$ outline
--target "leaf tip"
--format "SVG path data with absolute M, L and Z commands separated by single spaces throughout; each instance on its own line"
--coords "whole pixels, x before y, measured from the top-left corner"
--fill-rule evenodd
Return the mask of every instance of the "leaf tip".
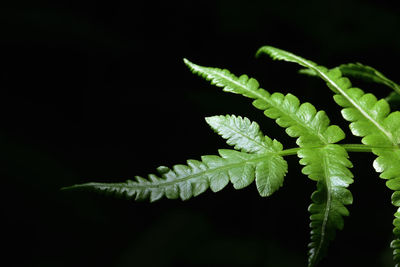
M 62 187 L 58 190 L 63 191 L 68 191 L 72 190 L 81 189 L 88 186 L 88 184 L 76 184 L 74 185 Z
M 269 46 L 263 46 L 261 47 L 257 50 L 257 51 L 255 55 L 256 58 L 259 58 L 262 54 L 266 52 L 266 51 L 263 50 L 267 50 L 271 47 Z
M 217 116 L 212 116 L 208 117 L 205 117 L 205 120 L 208 125 L 212 128 L 214 129 L 216 125 L 215 126 L 216 122 L 216 119 L 219 117 Z
M 188 60 L 189 59 L 183 58 L 183 61 L 186 66 L 190 68 L 188 69 L 192 69 L 195 64 Z
M 65 186 L 67 187 L 62 187 L 58 190 L 63 191 L 69 190 L 74 188 L 73 187 L 73 186 Z

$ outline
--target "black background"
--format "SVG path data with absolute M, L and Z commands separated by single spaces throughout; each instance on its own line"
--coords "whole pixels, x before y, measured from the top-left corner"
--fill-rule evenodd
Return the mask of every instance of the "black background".
M 257 48 L 267 44 L 291 51 L 329 67 L 348 62 L 361 62 L 375 67 L 399 82 L 397 65 L 400 60 L 400 11 L 392 2 L 374 1 L 260 1 L 219 0 L 215 1 L 58 1 L 2 1 L 0 11 L 0 59 L 1 111 L 0 144 L 2 191 L 3 242 L 8 266 L 306 266 L 309 232 L 307 207 L 315 184 L 303 175 L 295 157 L 288 157 L 289 171 L 283 188 L 268 199 L 259 198 L 254 185 L 237 192 L 230 186 L 215 195 L 209 191 L 190 201 L 162 200 L 153 204 L 116 199 L 87 192 L 71 192 L 59 191 L 61 187 L 90 181 L 117 182 L 152 172 L 159 165 L 171 166 L 190 158 L 199 159 L 201 155 L 216 153 L 218 148 L 227 148 L 223 141 L 209 129 L 204 120 L 207 115 L 229 114 L 243 115 L 259 122 L 265 134 L 278 139 L 288 148 L 295 145 L 294 140 L 287 138 L 283 130 L 252 107 L 248 99 L 224 93 L 189 72 L 181 60 L 185 57 L 201 65 L 228 68 L 235 74 L 246 73 L 255 78 L 269 91 L 292 92 L 303 101 L 310 101 L 319 109 L 326 110 L 334 123 L 349 131 L 332 99 L 330 91 L 318 80 L 297 74 L 298 67 L 293 64 L 253 58 Z M 321 266 L 392 266 L 390 243 L 394 208 L 390 204 L 390 192 L 372 168 L 373 155 L 350 154 L 354 165 L 355 182 L 351 187 L 355 199 L 344 229 L 338 234 Z M 354 82 L 382 97 L 390 92 L 386 87 Z M 348 143 L 360 141 L 348 134 Z

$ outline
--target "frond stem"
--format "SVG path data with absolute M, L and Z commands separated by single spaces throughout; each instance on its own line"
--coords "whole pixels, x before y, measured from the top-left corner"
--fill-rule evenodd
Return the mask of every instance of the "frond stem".
M 374 148 L 375 149 L 379 149 L 392 150 L 397 148 L 395 147 L 387 147 L 371 146 L 360 144 L 337 144 L 342 147 L 348 152 L 372 152 Z M 296 155 L 299 150 L 303 148 L 300 147 L 296 147 L 298 148 L 292 148 L 283 150 L 278 153 L 279 155 L 283 156 Z M 325 146 L 317 146 L 313 147 L 308 147 L 317 149 L 319 148 L 323 148 Z

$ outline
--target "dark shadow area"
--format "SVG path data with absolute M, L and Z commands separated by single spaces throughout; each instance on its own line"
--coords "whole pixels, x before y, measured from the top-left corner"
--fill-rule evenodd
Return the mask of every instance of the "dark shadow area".
M 217 194 L 208 191 L 198 197 L 185 202 L 164 199 L 156 203 L 136 202 L 83 192 L 59 191 L 61 187 L 92 181 L 105 182 L 118 182 L 153 173 L 159 165 L 170 166 L 209 154 L 217 154 L 217 149 L 229 147 L 205 124 L 204 117 L 222 114 L 234 114 L 248 117 L 258 122 L 264 133 L 281 141 L 287 149 L 296 145 L 295 141 L 287 137 L 284 131 L 252 106 L 250 101 L 240 96 L 227 94 L 190 73 L 181 60 L 185 57 L 200 65 L 227 68 L 237 75 L 245 73 L 259 81 L 262 87 L 271 92 L 290 92 L 326 111 L 333 122 L 345 129 L 349 143 L 359 142 L 359 138 L 352 137 L 328 88 L 318 79 L 299 75 L 297 65 L 264 59 L 255 59 L 254 54 L 260 46 L 269 44 L 290 51 L 329 67 L 350 62 L 359 62 L 373 66 L 395 81 L 400 82 L 398 64 L 400 60 L 400 13 L 394 1 L 245 1 L 231 0 L 203 1 L 43 1 L 3 0 L 0 5 L 0 106 L 1 112 L 0 147 L 4 232 L 7 258 L 11 260 L 7 266 L 78 266 L 115 267 L 148 266 L 306 266 L 309 237 L 309 216 L 307 209 L 316 184 L 302 174 L 296 157 L 288 157 L 289 171 L 283 188 L 268 199 L 260 198 L 254 184 L 237 192 L 231 185 Z M 339 232 L 321 266 L 392 266 L 390 243 L 392 236 L 392 220 L 395 209 L 390 203 L 391 192 L 372 168 L 373 155 L 352 153 L 355 181 L 351 188 L 355 199 L 343 231 Z M 358 86 L 382 98 L 391 91 L 383 86 L 354 82 Z

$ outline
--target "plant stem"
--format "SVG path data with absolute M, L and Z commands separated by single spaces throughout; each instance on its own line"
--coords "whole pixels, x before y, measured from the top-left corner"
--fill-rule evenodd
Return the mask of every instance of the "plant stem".
M 346 151 L 351 152 L 372 152 L 372 149 L 377 148 L 379 147 L 367 146 L 369 145 L 355 144 L 343 144 L 342 147 L 346 149 Z
M 393 149 L 393 147 L 383 147 L 371 146 L 360 144 L 337 144 L 344 148 L 347 152 L 372 152 L 373 149 Z M 296 155 L 297 153 L 301 148 L 299 147 L 295 148 L 286 149 L 280 152 L 279 154 L 282 156 Z M 313 148 L 321 148 L 324 146 L 318 146 L 316 147 L 310 147 Z

